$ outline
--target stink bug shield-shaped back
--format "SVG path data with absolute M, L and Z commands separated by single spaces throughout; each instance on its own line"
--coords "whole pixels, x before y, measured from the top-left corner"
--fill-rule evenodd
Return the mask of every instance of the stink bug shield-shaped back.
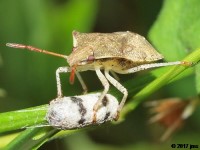
M 128 94 L 127 89 L 122 85 L 114 78 L 108 73 L 111 71 L 121 74 L 127 74 L 136 72 L 150 68 L 173 65 L 185 64 L 185 62 L 175 61 L 177 62 L 155 63 L 151 63 L 163 58 L 163 56 L 156 51 L 151 45 L 144 37 L 132 32 L 127 31 L 127 32 L 101 33 L 80 33 L 74 30 L 73 35 L 73 50 L 69 56 L 59 54 L 43 50 L 30 46 L 23 45 L 21 44 L 7 43 L 7 46 L 11 47 L 31 50 L 48 54 L 64 58 L 68 61 L 69 67 L 60 67 L 56 70 L 57 90 L 58 98 L 63 97 L 61 87 L 60 77 L 60 73 L 64 73 L 71 72 L 70 82 L 73 83 L 75 73 L 82 86 L 84 91 L 87 92 L 87 88 L 79 73 L 79 72 L 89 70 L 94 70 L 98 77 L 104 87 L 104 89 L 99 99 L 94 106 L 94 122 L 95 120 L 95 115 L 97 111 L 102 104 L 102 100 L 108 92 L 109 88 L 109 82 L 119 90 L 124 95 L 119 105 L 117 110 L 116 119 L 117 119 L 122 108 L 127 98 Z M 101 71 L 104 70 L 104 73 Z

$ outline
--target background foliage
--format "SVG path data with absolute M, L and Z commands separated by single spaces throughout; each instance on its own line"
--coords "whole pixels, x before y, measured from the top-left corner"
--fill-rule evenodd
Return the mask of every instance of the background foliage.
M 123 1 L 117 0 L 85 0 L 84 2 L 81 0 L 18 0 L 14 1 L 10 0 L 2 0 L 0 3 L 0 45 L 0 108 L 0 112 L 6 112 L 46 104 L 51 100 L 56 97 L 55 70 L 60 66 L 66 66 L 65 60 L 41 54 L 20 50 L 13 49 L 5 47 L 5 43 L 10 42 L 21 43 L 34 46 L 64 54 L 70 54 L 72 47 L 72 42 L 71 33 L 74 29 L 83 32 L 105 32 L 124 31 L 128 30 L 136 32 L 147 37 L 149 29 L 149 39 L 152 43 L 165 57 L 167 61 L 175 60 L 179 60 L 183 58 L 195 49 L 200 47 L 198 42 L 200 38 L 199 29 L 200 1 L 196 0 L 178 0 L 175 2 L 172 0 L 159 1 L 161 0 L 154 0 L 154 3 L 147 0 L 134 1 L 130 0 Z M 66 148 L 71 150 L 82 149 L 145 149 L 168 149 L 172 143 L 179 143 L 198 144 L 200 123 L 199 118 L 200 111 L 196 111 L 194 115 L 189 119 L 184 129 L 177 134 L 167 143 L 163 145 L 156 144 L 162 132 L 162 130 L 152 125 L 147 124 L 148 116 L 148 111 L 142 106 L 141 105 L 126 117 L 126 121 L 118 125 L 112 126 L 106 126 L 87 132 L 80 132 L 62 139 L 50 141 L 40 148 L 62 149 Z M 147 99 L 151 100 L 175 96 L 186 98 L 199 94 L 199 65 L 195 66 L 196 75 L 192 75 L 167 86 L 160 90 Z M 70 75 L 63 75 L 62 78 L 65 95 L 72 95 L 79 94 L 83 91 L 77 81 L 72 87 L 68 80 Z M 83 73 L 83 77 L 88 86 L 90 91 L 101 90 L 102 87 L 94 73 L 90 71 Z M 141 72 L 136 75 L 126 75 L 120 76 L 122 83 L 135 77 L 139 83 Z M 0 135 L 4 136 L 6 133 Z

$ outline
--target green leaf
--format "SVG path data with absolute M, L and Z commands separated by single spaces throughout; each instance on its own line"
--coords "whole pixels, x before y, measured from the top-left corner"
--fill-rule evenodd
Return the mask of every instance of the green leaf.
M 185 48 L 182 44 L 178 35 L 181 24 L 179 19 L 181 18 L 182 12 L 182 7 L 185 0 L 178 0 L 175 2 L 172 0 L 165 0 L 161 11 L 159 14 L 158 18 L 151 29 L 149 33 L 150 40 L 151 40 L 154 45 L 164 56 L 167 61 L 175 61 L 179 60 L 184 57 L 187 53 L 187 52 Z
M 171 61 L 179 60 L 186 56 L 189 53 L 195 49 L 200 48 L 200 12 L 199 14 L 200 6 L 200 1 L 198 0 L 165 0 L 163 6 L 163 7 L 156 21 L 150 31 L 149 34 L 150 39 L 158 50 L 163 54 L 166 60 Z M 199 94 L 200 92 L 200 80 L 199 75 L 200 65 L 196 65 L 196 88 L 198 92 Z
M 41 105 L 43 106 L 39 106 L 31 108 L 15 111 L 8 112 L 4 113 L 0 113 L 0 132 L 10 131 L 23 128 L 32 126 L 41 124 L 45 122 L 45 117 L 48 105 Z

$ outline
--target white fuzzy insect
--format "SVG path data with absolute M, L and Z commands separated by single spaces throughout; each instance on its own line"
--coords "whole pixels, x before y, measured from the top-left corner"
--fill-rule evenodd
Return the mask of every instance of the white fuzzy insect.
M 81 128 L 90 125 L 98 124 L 99 125 L 105 122 L 111 121 L 115 119 L 117 114 L 117 109 L 119 105 L 119 104 L 117 100 L 113 95 L 107 94 L 106 95 L 102 101 L 101 105 L 97 111 L 96 114 L 96 118 L 95 122 L 93 117 L 94 115 L 93 107 L 98 100 L 101 94 L 102 93 L 96 93 L 94 94 L 90 94 L 78 96 L 67 97 L 57 98 L 51 101 L 46 116 L 46 118 L 50 126 L 52 126 L 58 129 L 64 129 L 62 130 L 68 129 Z

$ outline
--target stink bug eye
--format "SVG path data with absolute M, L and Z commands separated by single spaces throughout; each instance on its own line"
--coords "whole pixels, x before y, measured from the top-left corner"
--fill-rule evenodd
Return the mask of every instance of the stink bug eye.
M 94 55 L 90 55 L 90 57 L 89 55 L 87 61 L 89 62 L 93 62 L 95 59 Z

